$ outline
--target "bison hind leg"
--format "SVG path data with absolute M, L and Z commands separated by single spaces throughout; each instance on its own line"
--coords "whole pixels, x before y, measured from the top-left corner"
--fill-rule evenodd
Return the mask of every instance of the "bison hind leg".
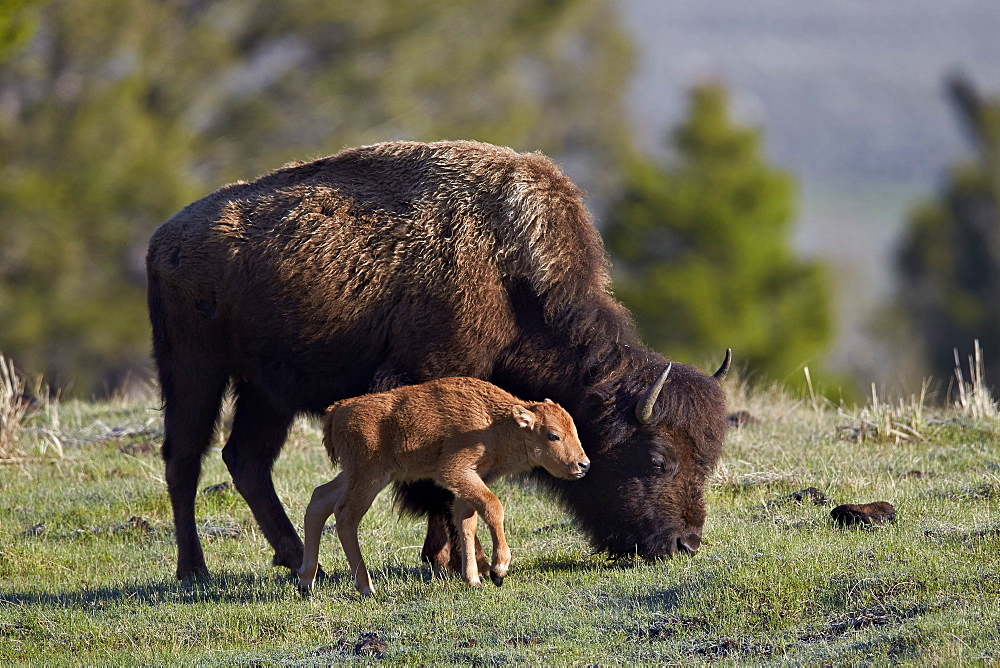
M 428 528 L 420 558 L 437 571 L 461 574 L 463 570 L 461 551 L 458 547 L 461 541 L 459 530 L 454 524 L 451 515 L 451 511 L 454 495 L 448 490 L 429 480 L 424 480 L 394 484 L 394 502 L 398 511 L 402 514 L 414 517 L 428 517 Z M 489 577 L 490 566 L 477 535 L 474 540 L 476 560 L 482 578 Z
M 223 457 L 237 489 L 247 502 L 264 535 L 275 551 L 273 564 L 297 572 L 302 563 L 303 544 L 276 494 L 272 476 L 273 465 L 285 440 L 295 414 L 276 409 L 265 396 L 248 383 L 238 383 L 236 387 L 236 403 L 232 429 L 223 451 Z
M 201 460 L 211 443 L 228 380 L 224 373 L 218 370 L 213 373 L 210 365 L 203 366 L 191 365 L 174 369 L 159 359 L 160 381 L 164 404 L 164 441 L 162 452 L 165 465 L 165 477 L 173 512 L 178 554 L 176 576 L 181 580 L 206 579 L 209 575 L 197 530 L 195 512 L 195 498 L 201 471 Z

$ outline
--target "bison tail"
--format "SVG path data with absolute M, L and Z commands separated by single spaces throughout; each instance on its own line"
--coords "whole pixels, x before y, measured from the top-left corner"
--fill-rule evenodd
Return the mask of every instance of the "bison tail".
M 413 482 L 397 483 L 394 488 L 393 494 L 395 507 L 399 513 L 416 518 L 437 515 L 445 515 L 449 513 L 454 496 L 451 492 L 441 487 L 430 480 L 421 480 Z
M 172 386 L 171 377 L 171 367 L 172 347 L 168 329 L 167 305 L 164 298 L 160 281 L 154 274 L 150 273 L 148 278 L 147 297 L 152 336 L 153 357 L 156 365 L 160 381 L 161 398 L 166 402 L 168 398 L 166 395 Z

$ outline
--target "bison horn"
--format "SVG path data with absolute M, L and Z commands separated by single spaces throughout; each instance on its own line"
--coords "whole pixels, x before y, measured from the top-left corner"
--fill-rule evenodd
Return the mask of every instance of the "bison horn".
M 732 353 L 731 348 L 727 348 L 724 360 L 722 364 L 713 377 L 720 382 L 726 379 L 732 360 Z
M 672 361 L 666 369 L 653 385 L 649 389 L 636 405 L 636 416 L 640 424 L 647 425 L 652 423 L 652 417 L 655 404 L 670 371 L 672 367 Z

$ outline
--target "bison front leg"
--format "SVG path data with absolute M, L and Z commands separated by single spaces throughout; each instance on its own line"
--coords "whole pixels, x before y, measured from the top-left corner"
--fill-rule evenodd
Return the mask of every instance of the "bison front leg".
M 459 547 L 461 538 L 461 526 L 456 524 L 450 511 L 446 508 L 442 511 L 429 511 L 428 516 L 428 528 L 420 558 L 437 570 L 459 574 L 463 573 L 463 557 Z M 490 565 L 477 534 L 473 541 L 475 559 L 480 575 L 485 578 L 489 575 Z

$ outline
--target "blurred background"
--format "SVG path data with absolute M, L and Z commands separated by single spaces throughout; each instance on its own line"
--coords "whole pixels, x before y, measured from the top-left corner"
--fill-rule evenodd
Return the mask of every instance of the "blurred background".
M 984 351 L 988 385 L 1000 381 L 1000 7 L 996 0 L 841 0 L 821 4 L 788 0 L 365 0 L 287 0 L 0 0 L 0 351 L 30 377 L 39 375 L 64 394 L 95 398 L 147 383 L 151 375 L 144 264 L 146 243 L 153 230 L 179 208 L 230 181 L 253 178 L 294 159 L 312 159 L 352 146 L 394 139 L 476 139 L 549 154 L 584 189 L 613 261 L 616 294 L 633 310 L 645 340 L 673 359 L 712 366 L 729 345 L 744 376 L 800 385 L 805 368 L 830 397 L 855 398 L 873 383 L 891 393 L 917 393 L 925 377 L 943 399 L 958 355 L 963 362 L 978 339 Z

